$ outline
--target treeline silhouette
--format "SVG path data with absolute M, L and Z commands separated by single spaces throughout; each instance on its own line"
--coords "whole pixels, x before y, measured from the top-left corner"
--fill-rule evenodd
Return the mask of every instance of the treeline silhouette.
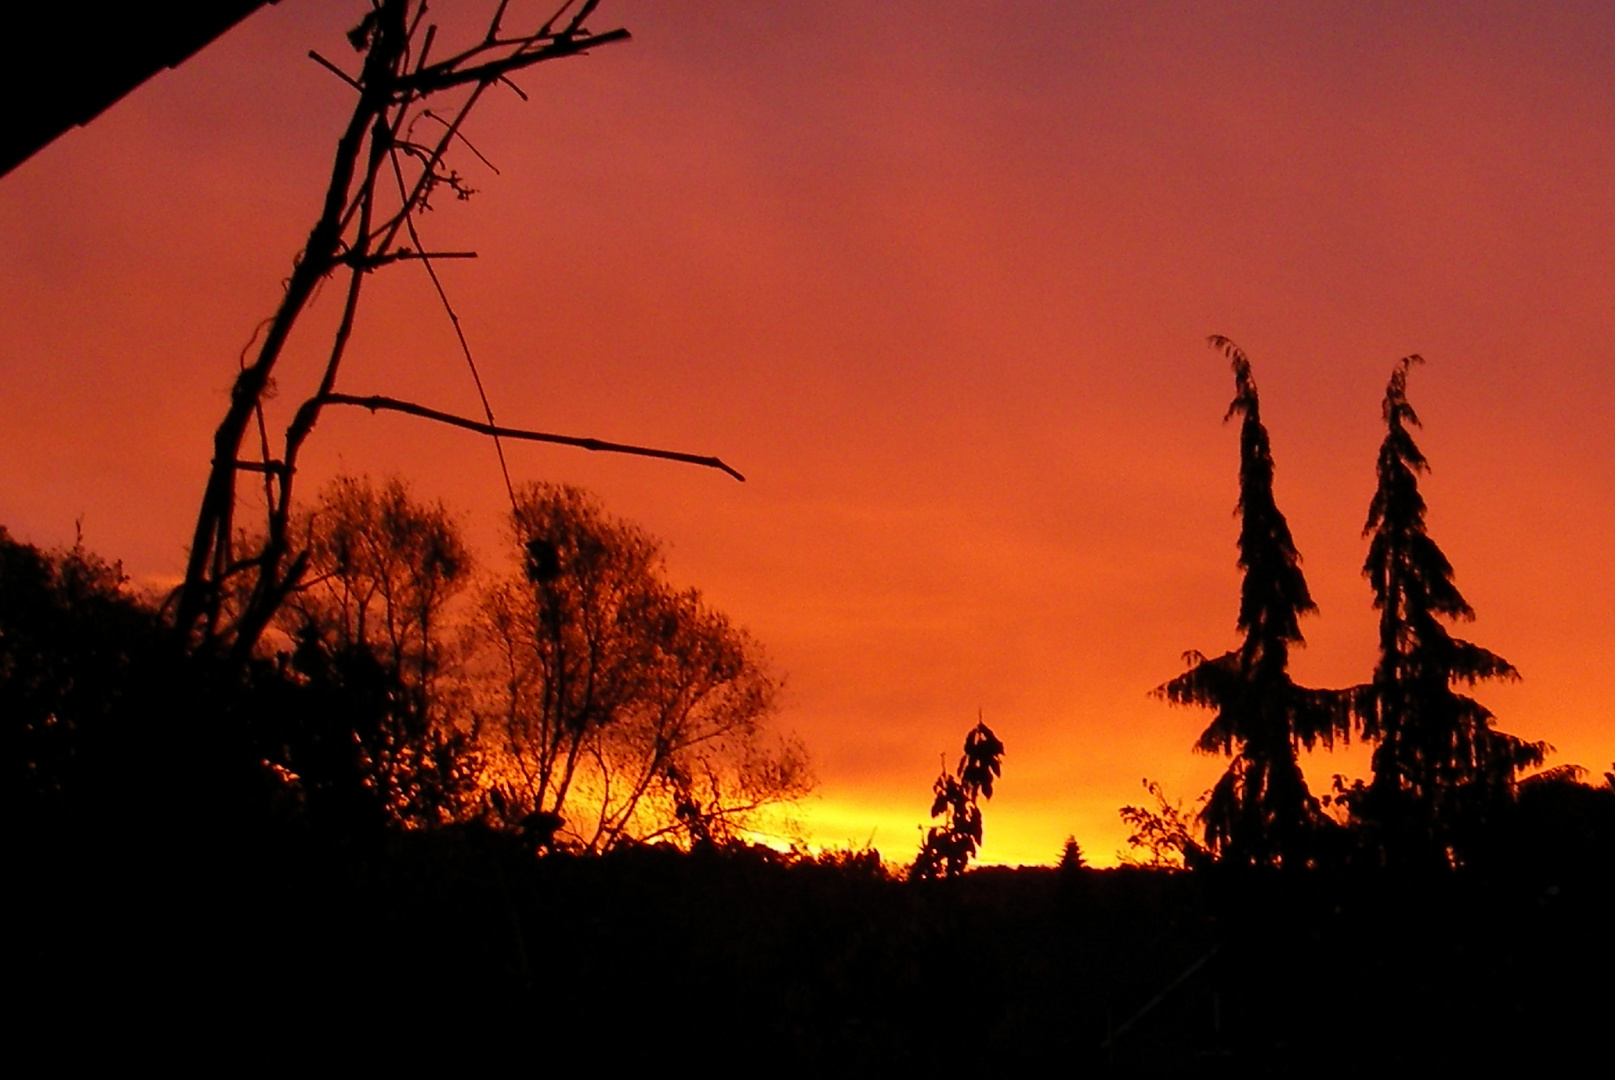
M 13 907 L 9 953 L 27 1041 L 66 1044 L 87 1028 L 149 1039 L 202 1023 L 236 1038 L 463 1065 L 476 1046 L 518 1052 L 567 1046 L 652 1063 L 697 1050 L 728 1068 L 1048 1070 L 1148 1075 L 1524 1064 L 1595 1044 L 1608 1015 L 1615 869 L 1615 771 L 1596 784 L 1569 766 L 1519 777 L 1544 749 L 1495 731 L 1490 713 L 1452 687 L 1513 669 L 1440 623 L 1469 612 L 1424 524 L 1403 361 L 1384 399 L 1388 434 L 1368 524 L 1370 581 L 1381 617 L 1382 656 L 1369 683 L 1334 691 L 1297 687 L 1285 667 L 1311 599 L 1271 487 L 1273 463 L 1248 358 L 1228 343 L 1241 426 L 1241 645 L 1164 686 L 1165 697 L 1217 710 L 1200 746 L 1232 760 L 1197 820 L 1152 785 L 1156 807 L 1126 807 L 1144 865 L 1091 870 L 1073 837 L 1058 868 L 967 868 L 983 839 L 983 801 L 1001 781 L 1005 744 L 980 722 L 934 787 L 933 826 L 913 866 L 897 870 L 876 851 L 780 852 L 746 842 L 747 809 L 803 790 L 803 761 L 762 738 L 775 686 L 748 643 L 694 595 L 661 583 L 654 541 L 570 488 L 530 487 L 516 501 L 517 569 L 472 589 L 471 560 L 444 509 L 414 502 L 403 485 L 341 480 L 295 524 L 310 572 L 252 656 L 182 647 L 168 611 L 130 591 L 119 568 L 83 548 L 46 552 L 0 533 L 0 723 L 4 723 Z M 1348 734 L 1377 741 L 1372 779 L 1315 798 L 1299 773 L 1298 749 Z M 709 694 L 711 710 L 673 708 Z

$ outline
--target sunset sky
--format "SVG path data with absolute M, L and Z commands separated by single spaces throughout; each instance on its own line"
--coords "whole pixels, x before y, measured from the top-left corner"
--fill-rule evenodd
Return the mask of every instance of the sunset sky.
M 788 689 L 777 723 L 803 737 L 822 783 L 799 813 L 813 840 L 912 858 L 942 753 L 952 762 L 979 711 L 1007 745 L 1002 784 L 985 810 L 987 862 L 1050 862 L 1069 833 L 1102 865 L 1124 844 L 1117 807 L 1141 800 L 1144 776 L 1190 803 L 1225 767 L 1189 749 L 1209 717 L 1150 698 L 1192 648 L 1215 654 L 1235 645 L 1237 428 L 1222 424 L 1233 380 L 1205 336 L 1226 333 L 1251 355 L 1277 463 L 1276 487 L 1319 607 L 1292 670 L 1308 686 L 1365 682 L 1374 662 L 1376 616 L 1361 568 L 1384 385 L 1398 357 L 1423 353 L 1408 393 L 1422 420 L 1430 526 L 1479 618 L 1458 633 L 1512 660 L 1524 681 L 1477 689 L 1504 731 L 1557 746 L 1550 763 L 1609 769 L 1615 750 L 1615 79 L 1611 4 L 658 3 L 604 0 L 591 28 L 628 27 L 633 40 L 539 67 L 479 108 L 467 131 L 499 175 L 465 153 L 454 162 L 479 192 L 469 203 L 441 200 L 423 224 L 429 243 L 481 256 L 441 267 L 502 423 L 720 455 L 749 480 L 681 465 L 527 445 L 508 447 L 514 478 L 580 484 L 666 542 L 670 571 L 761 639 Z M 367 8 L 363 0 L 281 0 L 0 180 L 0 525 L 41 546 L 84 542 L 152 585 L 177 578 L 239 351 L 273 304 L 315 214 L 352 91 L 307 58 L 309 48 L 353 65 L 343 34 Z M 327 414 L 305 453 L 304 495 L 338 472 L 398 474 L 455 509 L 490 568 L 502 566 L 505 494 L 491 446 L 471 434 L 353 410 Z M 476 392 L 423 272 L 401 265 L 374 276 L 341 388 L 476 414 Z M 1365 750 L 1309 758 L 1315 793 L 1336 773 L 1365 774 Z M 282 407 L 307 393 L 312 351 L 281 371 Z M 303 341 L 331 322 L 335 289 L 316 308 Z M 443 3 L 448 29 L 484 7 Z

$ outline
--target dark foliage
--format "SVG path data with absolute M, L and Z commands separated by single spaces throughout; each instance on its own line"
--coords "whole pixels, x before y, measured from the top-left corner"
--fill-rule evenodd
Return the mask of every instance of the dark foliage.
M 911 872 L 916 880 L 931 880 L 962 875 L 984 839 L 979 797 L 992 798 L 994 778 L 1000 775 L 1004 745 L 984 723 L 979 722 L 966 736 L 963 756 L 952 774 L 945 767 L 935 783 L 931 818 L 944 817 L 943 825 L 931 827 Z
M 153 614 L 125 591 L 122 571 L 78 546 L 66 552 L 48 553 L 16 541 L 0 526 L 0 722 L 4 723 L 6 789 L 13 802 L 12 814 L 26 820 L 71 814 L 87 792 L 105 784 L 107 772 L 117 772 L 119 729 L 133 690 L 158 658 L 159 628 Z
M 365 834 L 391 828 L 433 825 L 452 821 L 474 783 L 461 740 L 431 725 L 398 670 L 360 643 L 334 643 L 310 623 L 299 632 L 294 650 L 277 658 L 272 685 L 260 688 L 266 707 L 258 725 L 265 766 L 282 789 L 281 807 L 343 832 Z
M 53 837 L 117 844 L 116 832 L 154 831 L 147 843 L 236 843 L 249 834 L 284 825 L 332 830 L 343 835 L 372 834 L 401 820 L 396 809 L 404 797 L 422 806 L 456 780 L 432 772 L 434 744 L 423 741 L 398 670 L 358 644 L 338 645 L 308 626 L 291 652 L 243 666 L 205 655 L 181 655 L 156 608 L 128 590 L 120 570 L 79 547 L 56 554 L 15 542 L 0 529 L 0 722 L 4 729 L 11 821 L 43 845 Z
M 1155 803 L 1155 807 L 1127 805 L 1118 810 L 1120 817 L 1132 830 L 1127 841 L 1129 851 L 1121 854 L 1124 863 L 1159 869 L 1200 869 L 1210 864 L 1210 854 L 1195 839 L 1181 801 L 1170 801 L 1159 783 L 1145 778 L 1141 783 Z
M 1540 763 L 1547 748 L 1494 730 L 1490 711 L 1454 688 L 1454 684 L 1520 677 L 1512 665 L 1492 652 L 1452 636 L 1440 620 L 1473 620 L 1474 613 L 1453 582 L 1453 567 L 1428 533 L 1417 477 L 1429 467 L 1409 430 L 1420 423 L 1405 394 L 1408 372 L 1423 359 L 1415 354 L 1399 361 L 1389 381 L 1382 408 L 1387 431 L 1378 456 L 1378 483 L 1364 530 L 1371 543 L 1365 567 L 1380 615 L 1379 656 L 1372 683 L 1359 692 L 1364 736 L 1377 739 L 1371 783 L 1347 799 L 1356 822 L 1380 857 L 1396 862 L 1442 866 L 1463 862 L 1480 829 L 1511 799 L 1517 770 Z
M 361 750 L 399 687 L 375 662 L 305 641 L 300 657 L 239 669 L 168 658 L 155 613 L 122 590 L 116 571 L 83 552 L 44 553 L 0 535 L 0 697 L 16 813 L 8 818 L 12 908 L 5 939 L 18 1049 L 73 1055 L 173 1042 L 179 1028 L 209 1031 L 208 1046 L 365 1055 L 365 1061 L 465 1064 L 465 1039 L 436 1033 L 476 1030 L 478 1053 L 529 1053 L 558 1039 L 626 1061 L 664 1064 L 670 1052 L 701 1054 L 732 1069 L 1122 1073 L 1289 1073 L 1324 1061 L 1354 1070 L 1394 1063 L 1444 1069 L 1529 1060 L 1541 1044 L 1497 1041 L 1493 1018 L 1591 1044 L 1611 1006 L 1608 988 L 1580 977 L 1615 963 L 1605 923 L 1615 896 L 1615 788 L 1585 786 L 1567 769 L 1525 781 L 1461 873 L 1424 876 L 1371 872 L 1253 875 L 1228 862 L 1199 874 L 1086 870 L 1073 843 L 1060 870 L 987 868 L 917 888 L 887 872 L 872 850 L 806 859 L 727 842 L 688 851 L 626 843 L 604 857 L 534 856 L 532 837 L 474 827 L 389 829 Z M 979 725 L 953 778 L 959 791 L 985 795 L 999 775 L 1003 744 Z M 1348 1023 L 1319 999 L 1373 1001 L 1372 1019 Z M 286 783 L 263 762 L 275 738 L 302 772 Z M 969 1001 L 937 989 L 965 985 Z
M 1227 338 L 1213 337 L 1210 342 L 1230 359 L 1237 391 L 1225 419 L 1241 416 L 1239 567 L 1244 571 L 1238 627 L 1245 637 L 1240 647 L 1215 658 L 1188 652 L 1189 670 L 1155 691 L 1171 702 L 1214 709 L 1217 714 L 1196 745 L 1198 751 L 1232 756 L 1231 765 L 1213 789 L 1200 816 L 1206 827 L 1206 846 L 1223 859 L 1246 865 L 1275 866 L 1315 861 L 1327 820 L 1305 784 L 1297 757 L 1298 748 L 1329 744 L 1349 732 L 1350 696 L 1347 692 L 1302 688 L 1288 674 L 1289 649 L 1303 643 L 1299 618 L 1316 610 L 1300 567 L 1300 557 L 1273 494 L 1274 465 L 1268 434 L 1261 420 L 1258 392 L 1247 356 Z
M 313 512 L 299 516 L 297 531 L 307 548 L 308 575 L 276 618 L 295 643 L 281 662 L 281 673 L 307 690 L 308 704 L 286 723 L 285 737 L 268 755 L 300 794 L 356 821 L 363 817 L 406 828 L 443 824 L 469 816 L 478 799 L 471 732 L 452 715 L 460 687 L 449 678 L 455 653 L 449 640 L 447 607 L 469 584 L 471 558 L 451 514 L 441 505 L 416 501 L 399 478 L 378 485 L 365 478 L 338 477 L 324 489 Z M 327 801 L 339 791 L 342 799 L 358 799 L 342 810 Z
M 252 865 L 227 872 L 215 863 L 183 880 L 77 869 L 68 907 L 36 911 L 13 971 L 38 990 L 21 1017 L 28 1038 L 86 1022 L 110 1033 L 144 1024 L 252 1025 L 241 1045 L 288 1044 L 316 1029 L 346 1053 L 464 1061 L 464 1039 L 430 1034 L 474 1029 L 480 1053 L 528 1052 L 557 1040 L 628 1063 L 665 1063 L 669 1054 L 700 1056 L 724 1071 L 888 1073 L 932 1068 L 1000 1075 L 1050 1072 L 1137 1075 L 1269 1075 L 1406 1066 L 1447 1070 L 1593 1051 L 1612 998 L 1608 987 L 1583 976 L 1615 961 L 1604 925 L 1612 893 L 1608 876 L 1567 876 L 1553 863 L 1500 862 L 1495 873 L 1406 878 L 1383 874 L 1174 874 L 1145 869 L 1085 870 L 1076 889 L 1056 870 L 987 868 L 922 888 L 885 876 L 870 859 L 803 860 L 737 844 L 679 850 L 626 844 L 605 857 L 535 857 L 513 837 L 472 827 L 390 834 L 382 847 L 365 850 L 317 839 L 256 849 Z M 1373 1002 L 1373 1012 L 1345 1019 L 1329 1000 Z M 1498 1018 L 1541 1039 L 1498 1038 Z M 154 988 L 141 962 L 159 966 L 167 979 Z M 965 985 L 969 999 L 937 989 Z

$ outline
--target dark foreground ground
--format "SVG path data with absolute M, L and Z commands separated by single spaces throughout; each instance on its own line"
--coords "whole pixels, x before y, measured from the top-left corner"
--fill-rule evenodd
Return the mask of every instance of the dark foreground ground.
M 123 594 L 118 571 L 80 551 L 54 555 L 11 542 L 0 527 L 0 852 L 4 859 L 3 988 L 8 1058 L 51 1073 L 87 1063 L 124 1073 L 134 1063 L 218 1074 L 269 1072 L 499 1071 L 727 1075 L 1327 1075 L 1466 1070 L 1607 1074 L 1615 964 L 1615 772 L 1595 787 L 1567 775 L 1530 780 L 1464 834 L 1467 870 L 1409 877 L 1362 866 L 1373 841 L 1340 834 L 1346 872 L 987 870 L 936 883 L 894 881 L 873 857 L 794 862 L 749 848 L 627 849 L 602 858 L 538 857 L 513 836 L 472 827 L 400 832 L 375 781 L 374 758 L 410 735 L 395 680 L 365 651 L 233 663 L 177 653 L 160 614 Z M 265 765 L 289 762 L 295 786 Z
M 1611 1030 L 1615 900 L 1608 853 L 1530 845 L 1487 872 L 1426 878 L 1310 873 L 1264 876 L 1131 870 L 984 869 L 947 883 L 906 883 L 888 878 L 873 859 L 790 863 L 758 850 L 629 850 L 605 858 L 533 857 L 509 838 L 471 828 L 399 835 L 361 845 L 289 834 L 227 849 L 130 840 L 131 824 L 108 822 L 107 836 L 21 840 L 6 951 L 14 1048 L 72 1058 L 312 1065 L 327 1055 L 352 1065 L 464 1066 L 483 1059 L 583 1060 L 591 1072 L 633 1062 L 677 1074 L 692 1062 L 708 1073 L 906 1072 L 1328 1075 L 1407 1065 L 1441 1072 L 1480 1065 L 1572 1066 L 1576 1049 L 1606 1054 Z

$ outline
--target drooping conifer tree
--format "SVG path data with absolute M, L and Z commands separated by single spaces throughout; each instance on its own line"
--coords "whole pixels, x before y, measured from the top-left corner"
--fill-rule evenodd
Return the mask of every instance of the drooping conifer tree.
M 1245 636 L 1241 646 L 1216 658 L 1188 652 L 1189 670 L 1156 691 L 1171 702 L 1215 709 L 1216 715 L 1196 744 L 1200 752 L 1230 755 L 1233 759 L 1201 811 L 1208 847 L 1224 861 L 1261 866 L 1305 864 L 1316 856 L 1317 831 L 1324 824 L 1317 802 L 1308 791 L 1297 758 L 1298 748 L 1326 744 L 1345 731 L 1350 718 L 1349 692 L 1310 689 L 1296 685 L 1287 672 L 1290 647 L 1304 643 L 1299 624 L 1301 615 L 1315 611 L 1289 528 L 1272 494 L 1274 465 L 1268 434 L 1261 420 L 1258 393 L 1247 356 L 1231 340 L 1215 335 L 1209 342 L 1231 361 L 1237 391 L 1225 419 L 1241 416 L 1239 567 L 1244 571 L 1238 629 Z
M 1363 533 L 1371 540 L 1365 568 L 1380 615 L 1379 661 L 1360 707 L 1364 736 L 1378 739 L 1370 788 L 1355 801 L 1354 814 L 1391 861 L 1449 865 L 1463 860 L 1464 838 L 1510 795 L 1517 769 L 1541 763 L 1546 747 L 1493 730 L 1491 711 L 1452 688 L 1455 681 L 1471 685 L 1485 679 L 1518 679 L 1517 670 L 1501 656 L 1451 635 L 1440 620 L 1472 620 L 1475 614 L 1454 583 L 1452 565 L 1428 534 L 1417 477 L 1429 467 L 1408 429 L 1421 425 L 1405 394 L 1408 372 L 1423 358 L 1410 354 L 1394 368 L 1382 403 L 1387 432 L 1377 459 L 1378 484 Z

